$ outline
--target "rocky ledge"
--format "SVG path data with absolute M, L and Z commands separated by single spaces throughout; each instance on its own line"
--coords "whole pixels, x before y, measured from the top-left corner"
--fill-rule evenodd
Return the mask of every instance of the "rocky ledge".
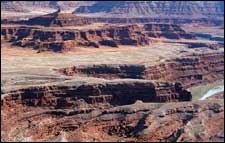
M 119 65 L 113 64 L 109 65 L 105 64 L 97 65 L 83 65 L 60 69 L 59 72 L 64 75 L 70 76 L 79 75 L 91 76 L 94 77 L 110 79 L 123 78 L 144 79 L 157 80 L 166 81 L 181 82 L 185 87 L 189 87 L 204 83 L 213 82 L 213 81 L 222 79 L 224 76 L 224 52 L 216 52 L 212 53 L 198 54 L 185 56 L 178 58 L 169 60 L 163 63 L 157 64 L 152 66 L 142 65 Z
M 167 103 L 163 104 L 157 103 L 144 103 L 138 100 L 135 104 L 115 107 L 106 106 L 102 109 L 89 106 L 84 102 L 79 102 L 76 107 L 68 109 L 57 109 L 42 107 L 37 108 L 19 105 L 8 107 L 3 104 L 1 107 L 1 140 L 4 141 L 112 141 L 121 142 L 125 141 L 142 142 L 174 142 L 192 142 L 211 141 L 220 142 L 224 141 L 224 102 L 218 101 L 205 101 L 176 103 Z
M 76 101 L 81 100 L 81 99 L 90 104 L 94 105 L 100 103 L 109 104 L 114 106 L 117 105 L 125 105 L 134 103 L 137 100 L 141 100 L 144 102 L 159 102 L 182 101 L 190 101 L 192 98 L 191 93 L 185 90 L 180 83 L 159 82 L 153 81 L 145 80 L 119 79 L 121 80 L 107 81 L 101 81 L 93 83 L 79 83 L 70 81 L 65 83 L 59 83 L 52 85 L 37 86 L 20 89 L 14 91 L 6 92 L 2 95 L 2 99 L 1 103 L 3 107 L 11 107 L 15 104 L 20 104 L 28 106 L 33 106 L 61 108 L 70 108 L 76 105 Z
M 145 24 L 144 26 L 140 26 L 133 24 L 135 25 L 115 26 L 110 25 L 108 26 L 103 26 L 100 30 L 99 28 L 95 29 L 88 29 L 84 30 L 72 29 L 63 28 L 59 30 L 59 29 L 51 27 L 49 28 L 43 28 L 32 26 L 10 26 L 4 25 L 1 29 L 1 40 L 10 42 L 14 45 L 22 47 L 29 47 L 40 51 L 44 51 L 49 50 L 47 51 L 63 52 L 73 50 L 76 46 L 85 47 L 90 47 L 99 48 L 100 46 L 117 47 L 120 45 L 125 45 L 142 46 L 149 45 L 153 41 L 149 38 L 158 38 L 163 37 L 169 39 L 194 39 L 195 37 L 191 34 L 186 32 L 177 25 L 165 24 Z

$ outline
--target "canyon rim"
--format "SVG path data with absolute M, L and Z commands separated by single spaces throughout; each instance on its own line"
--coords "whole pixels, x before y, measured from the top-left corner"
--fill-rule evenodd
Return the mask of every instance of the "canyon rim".
M 1 142 L 8 142 L 132 142 L 224 142 L 224 1 L 1 1 Z

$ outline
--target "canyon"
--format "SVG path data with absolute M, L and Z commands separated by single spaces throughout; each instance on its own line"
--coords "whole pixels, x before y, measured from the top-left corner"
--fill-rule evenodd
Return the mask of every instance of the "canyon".
M 73 107 L 77 100 L 81 99 L 90 104 L 102 103 L 106 103 L 114 105 L 125 105 L 134 103 L 137 100 L 142 100 L 146 102 L 157 102 L 180 101 L 191 101 L 191 93 L 185 90 L 180 83 L 156 82 L 155 83 L 147 80 L 116 80 L 111 82 L 92 83 L 88 83 L 80 85 L 72 82 L 69 82 L 64 85 L 57 84 L 48 86 L 44 86 L 32 87 L 24 89 L 13 91 L 7 92 L 6 94 L 2 93 L 4 97 L 5 96 L 1 103 L 6 106 L 9 102 L 21 103 L 28 106 L 52 106 L 55 108 L 60 108 Z
M 63 142 L 83 142 L 92 141 L 105 142 L 109 141 L 122 142 L 224 142 L 224 90 L 203 100 L 199 100 L 209 91 L 213 90 L 214 84 L 224 88 L 224 18 L 224 2 L 217 1 L 213 2 L 157 1 L 125 1 L 109 2 L 92 1 L 88 2 L 82 1 L 47 1 L 43 2 L 33 1 L 3 1 L 0 6 L 3 12 L 1 20 L 1 142 L 35 141 L 52 142 L 58 141 Z
M 14 42 L 13 44 L 24 47 L 33 47 L 34 49 L 58 51 L 67 51 L 76 46 L 83 46 L 90 47 L 99 48 L 100 45 L 103 45 L 111 47 L 118 47 L 118 45 L 144 45 L 148 44 L 149 40 L 148 40 L 146 35 L 142 34 L 137 34 L 138 32 L 141 33 L 141 31 L 137 29 L 135 32 L 133 29 L 134 26 L 126 26 L 122 27 L 107 28 L 99 30 L 69 30 L 71 29 L 63 31 L 61 30 L 58 31 L 56 30 L 47 30 L 37 29 L 34 27 L 9 27 L 3 28 L 1 32 L 4 40 Z
M 112 79 L 119 78 L 123 78 L 146 79 L 151 80 L 176 81 L 181 82 L 186 88 L 196 85 L 204 83 L 212 82 L 219 79 L 223 78 L 224 72 L 224 53 L 206 53 L 208 54 L 192 55 L 187 56 L 180 58 L 172 59 L 160 64 L 152 66 L 138 65 L 110 65 L 105 64 L 101 65 L 89 65 L 85 66 L 85 65 L 76 66 L 68 68 L 60 69 L 59 72 L 68 76 L 73 76 L 81 74 L 83 75 L 101 78 Z
M 124 64 L 120 65 L 101 64 L 72 66 L 71 68 L 62 68 L 56 69 L 53 73 L 44 71 L 40 65 L 39 74 L 44 76 L 33 75 L 37 70 L 33 67 L 22 68 L 23 66 L 19 64 L 17 66 L 13 65 L 10 69 L 16 68 L 19 72 L 20 76 L 9 73 L 11 80 L 7 76 L 7 72 L 3 72 L 3 78 L 1 94 L 1 111 L 2 141 L 110 141 L 172 141 L 223 141 L 224 108 L 223 98 L 218 100 L 192 101 L 192 93 L 185 89 L 188 87 L 210 82 L 223 78 L 223 53 L 213 53 L 200 56 L 198 55 L 172 60 L 165 63 L 165 67 L 160 65 L 150 66 Z M 50 68 L 48 64 L 64 61 L 62 64 L 67 64 L 64 59 L 57 57 L 57 60 L 48 60 L 50 63 L 42 61 L 46 69 Z M 28 59 L 22 55 L 21 58 L 25 58 L 23 64 L 27 65 L 29 61 L 35 62 L 38 57 L 34 56 L 32 61 L 28 56 Z M 17 60 L 20 64 L 20 53 L 17 53 Z M 5 64 L 16 63 L 13 59 Z M 45 80 L 41 83 L 34 83 L 38 80 Z M 204 66 L 212 67 L 206 70 Z M 171 64 L 177 63 L 171 68 Z M 207 124 L 201 124 L 201 122 L 207 122 Z M 179 74 L 179 70 L 184 72 Z M 47 59 L 40 57 L 46 61 Z M 74 64 L 73 60 L 70 64 Z M 183 74 L 185 78 L 182 79 Z M 183 82 L 182 84 L 177 81 Z
M 180 27 L 178 25 L 168 24 L 145 24 L 141 26 L 135 25 L 110 26 L 106 25 L 101 26 L 95 29 L 87 29 L 83 30 L 63 28 L 53 28 L 63 25 L 53 25 L 50 23 L 57 23 L 53 21 L 58 21 L 56 17 L 52 20 L 41 20 L 38 18 L 28 23 L 36 23 L 37 25 L 48 26 L 54 27 L 50 29 L 43 27 L 42 28 L 33 26 L 23 26 L 13 25 L 11 26 L 3 25 L 1 31 L 1 40 L 12 42 L 13 45 L 17 45 L 23 47 L 30 47 L 34 49 L 39 49 L 39 51 L 46 51 L 46 50 L 58 52 L 68 51 L 77 46 L 91 47 L 98 48 L 101 46 L 117 47 L 120 45 L 129 45 L 140 46 L 148 45 L 152 42 L 150 38 L 158 38 L 163 37 L 169 39 L 195 39 L 195 36 L 193 34 L 187 33 Z M 78 26 L 78 25 L 71 21 L 68 23 Z M 35 21 L 43 21 L 43 24 Z M 79 19 L 74 21 L 79 23 Z M 71 26 L 66 24 L 65 26 Z M 64 22 L 58 22 L 61 23 L 66 23 Z M 85 24 L 84 22 L 80 24 Z

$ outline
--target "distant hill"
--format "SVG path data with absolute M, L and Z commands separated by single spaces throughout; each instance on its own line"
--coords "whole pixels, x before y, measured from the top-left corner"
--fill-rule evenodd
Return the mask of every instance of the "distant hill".
M 224 2 L 222 1 L 135 1 L 124 1 L 108 2 L 104 2 L 100 1 L 90 6 L 81 6 L 73 12 L 75 13 L 79 13 L 91 15 L 95 14 L 96 16 L 115 17 L 150 17 L 177 18 L 177 17 L 184 18 L 182 17 L 189 18 L 223 18 L 224 14 Z
M 218 19 L 223 19 L 224 15 L 224 1 L 1 1 L 1 11 L 27 12 L 31 12 L 35 10 L 40 10 L 44 11 L 45 10 L 61 8 L 61 10 L 66 11 L 72 12 L 80 15 L 92 17 L 117 17 L 121 18 L 128 17 L 136 17 L 159 18 L 176 18 L 197 19 L 201 18 Z
M 43 11 L 51 9 L 57 9 L 59 6 L 62 10 L 69 11 L 73 11 L 77 8 L 81 6 L 87 6 L 96 2 L 75 1 L 1 1 L 1 9 L 2 11 L 21 12 L 31 12 L 34 10 L 41 10 Z

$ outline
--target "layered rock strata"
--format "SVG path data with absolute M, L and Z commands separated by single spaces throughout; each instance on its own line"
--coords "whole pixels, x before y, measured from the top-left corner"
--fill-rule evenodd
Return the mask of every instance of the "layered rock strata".
M 198 54 L 191 56 L 182 58 L 178 58 L 173 61 L 170 61 L 167 63 L 160 64 L 155 66 L 150 67 L 149 66 L 145 72 L 145 78 L 148 79 L 153 79 L 171 81 L 179 81 L 189 87 L 192 86 L 203 83 L 213 82 L 211 81 L 219 80 L 224 78 L 224 53 L 207 53 L 205 54 Z
M 101 109 L 92 107 L 85 106 L 85 104 L 80 105 L 75 109 L 56 109 L 40 107 L 41 108 L 36 108 L 20 105 L 8 107 L 4 105 L 1 106 L 1 140 L 4 141 L 115 141 L 120 142 L 124 141 L 145 142 L 155 141 L 168 142 L 177 141 L 186 142 L 197 141 L 195 142 L 210 141 L 220 142 L 224 141 L 224 103 L 217 100 L 218 101 L 206 101 L 177 103 L 167 103 L 163 104 L 155 103 L 143 103 L 138 100 L 135 104 L 109 108 L 109 107 Z
M 180 24 L 194 24 L 192 23 L 200 24 L 204 24 L 218 26 L 223 26 L 224 24 L 224 20 L 206 19 L 205 18 L 190 20 L 192 19 L 178 18 L 180 19 L 174 18 L 111 18 L 99 17 L 97 18 L 85 17 L 73 15 L 66 13 L 67 14 L 62 14 L 60 17 L 67 15 L 71 18 L 73 22 L 69 23 L 68 18 L 60 18 L 58 19 L 62 22 L 52 23 L 52 25 L 56 27 L 63 26 L 77 26 L 81 24 L 79 23 L 87 24 L 98 22 L 97 23 L 122 24 L 136 24 L 141 23 L 139 24 L 150 23 L 161 23 Z M 36 25 L 49 26 L 51 22 L 48 24 L 38 21 L 37 20 L 45 19 L 46 21 L 47 16 L 42 17 L 38 17 L 34 18 L 31 16 L 26 16 L 16 17 L 17 16 L 13 17 L 5 18 L 1 19 L 1 23 L 4 24 L 25 24 L 29 25 L 31 24 Z M 80 22 L 78 23 L 74 21 L 78 20 Z M 20 20 L 22 19 L 28 19 L 26 20 Z M 63 22 L 65 24 L 59 24 Z M 33 22 L 36 21 L 37 23 Z
M 6 41 L 11 42 L 15 45 L 23 47 L 29 47 L 43 51 L 47 50 L 52 51 L 59 52 L 68 51 L 72 50 L 75 46 L 91 47 L 98 48 L 101 46 L 117 47 L 120 45 L 132 45 L 136 46 L 140 45 L 145 46 L 143 45 L 148 45 L 151 41 L 149 37 L 157 38 L 162 37 L 170 39 L 194 39 L 194 35 L 187 33 L 178 26 L 177 25 L 163 24 L 146 24 L 142 27 L 137 25 L 117 26 L 106 26 L 101 29 L 78 30 L 72 29 L 56 30 L 58 29 L 48 28 L 50 29 L 27 26 L 3 26 L 1 30 L 1 39 Z
M 90 19 L 74 15 L 75 14 L 67 13 L 60 13 L 60 10 L 59 10 L 54 13 L 53 13 L 46 15 L 29 19 L 29 20 L 23 22 L 23 21 L 17 23 L 23 23 L 29 25 L 39 25 L 49 27 L 59 27 L 72 26 L 76 26 L 87 25 L 92 23 Z
M 192 1 L 172 1 L 174 2 L 166 1 L 147 1 L 143 2 L 137 1 L 133 2 L 125 1 L 118 1 L 116 2 L 113 1 L 109 2 L 96 2 L 95 4 L 87 6 L 81 6 L 77 9 L 76 9 L 74 13 L 80 13 L 88 15 L 94 14 L 100 17 L 101 15 L 105 17 L 126 17 L 124 18 L 131 17 L 146 17 L 157 18 L 159 17 L 163 19 L 164 18 L 176 18 L 180 19 L 184 17 L 188 19 L 199 19 L 203 18 L 208 19 L 222 19 L 222 18 L 224 14 L 224 2 L 220 1 L 210 2 L 211 1 L 204 2 L 200 1 L 196 2 Z
M 19 2 L 8 1 L 4 2 L 1 2 L 2 11 L 7 12 L 21 12 L 25 14 L 17 16 L 3 17 L 8 19 L 19 20 L 22 18 L 26 18 L 33 17 L 26 14 L 27 13 L 35 11 L 40 10 L 46 13 L 57 9 L 61 9 L 64 11 L 70 12 L 74 11 L 73 14 L 79 14 L 85 16 L 85 18 L 70 16 L 73 22 L 69 23 L 63 23 L 63 25 L 75 24 L 84 21 L 84 25 L 88 21 L 98 22 L 121 23 L 140 23 L 153 22 L 160 23 L 158 22 L 178 24 L 187 23 L 199 23 L 219 25 L 223 25 L 224 21 L 224 2 L 220 1 L 210 2 L 204 2 L 200 1 L 196 2 L 178 1 L 172 2 L 166 1 L 162 1 L 136 2 L 123 1 L 117 2 L 99 2 L 95 1 L 87 2 L 80 1 L 72 2 L 58 2 L 46 1 L 41 3 L 37 1 L 35 2 Z M 38 24 L 46 25 L 43 22 L 35 20 Z M 53 25 L 61 26 L 57 23 Z M 43 19 L 39 17 L 38 19 Z M 78 22 L 74 19 L 77 19 Z M 31 23 L 33 22 L 29 21 Z
M 26 88 L 18 90 L 5 93 L 6 94 L 1 96 L 3 97 L 1 102 L 2 106 L 8 106 L 10 107 L 16 104 L 20 104 L 28 106 L 33 106 L 61 108 L 71 108 L 75 106 L 76 102 L 81 99 L 90 104 L 94 105 L 98 103 L 107 103 L 111 105 L 125 105 L 134 103 L 137 100 L 141 100 L 144 102 L 158 102 L 181 101 L 190 101 L 192 97 L 190 93 L 184 89 L 180 83 L 156 82 L 145 80 L 117 80 L 119 81 L 106 82 L 87 84 L 80 84 L 67 83 L 68 85 L 59 84 L 46 86 L 41 86 Z
M 97 18 L 90 18 L 89 17 L 90 21 L 97 22 L 111 23 L 116 24 L 116 23 L 121 24 L 129 24 L 134 23 L 132 24 L 139 23 L 162 23 L 179 24 L 191 24 L 195 23 L 200 24 L 207 24 L 217 26 L 223 26 L 224 24 L 224 20 L 217 19 L 205 19 L 207 18 L 194 19 L 176 18 L 110 18 L 99 17 Z
M 123 27 L 117 27 L 107 28 L 96 30 L 59 30 L 61 31 L 53 30 L 44 30 L 33 27 L 7 27 L 1 29 L 1 35 L 2 40 L 6 40 L 16 45 L 24 47 L 31 47 L 35 49 L 43 50 L 58 51 L 67 51 L 76 46 L 93 47 L 97 48 L 101 45 L 112 47 L 118 47 L 118 45 L 145 45 L 149 44 L 148 37 L 144 34 L 138 29 L 134 30 L 133 26 L 125 26 Z
M 195 36 L 189 33 L 186 33 L 180 26 L 172 24 L 145 24 L 144 27 L 145 31 L 147 31 L 148 36 L 151 37 L 158 38 L 162 37 L 170 39 L 182 39 L 180 38 L 187 39 L 195 39 Z
M 30 2 L 24 1 L 20 1 L 16 2 L 12 1 L 1 1 L 1 7 L 2 11 L 6 12 L 10 11 L 11 12 L 30 12 L 39 10 L 44 11 L 49 11 L 49 9 L 61 9 L 64 11 L 74 11 L 75 14 L 79 13 L 91 17 L 116 17 L 131 18 L 129 17 L 136 18 L 142 17 L 149 18 L 162 18 L 160 19 L 166 18 L 170 19 L 175 18 L 181 19 L 182 18 L 192 19 L 196 20 L 201 19 L 223 19 L 224 13 L 224 2 L 222 1 L 179 1 L 147 1 L 143 2 L 139 1 L 117 1 L 119 2 L 111 1 L 92 1 L 88 2 L 82 1 L 63 1 L 65 2 L 57 1 L 47 1 L 43 2 L 37 1 Z
M 141 79 L 160 80 L 167 81 L 180 82 L 186 86 L 184 87 L 189 87 L 203 83 L 207 83 L 224 78 L 224 55 L 223 51 L 218 53 L 211 53 L 191 55 L 179 58 L 169 60 L 163 63 L 157 64 L 152 66 L 136 65 L 103 65 L 105 64 L 100 65 L 78 66 L 62 69 L 58 71 L 63 74 L 68 76 L 72 76 L 77 74 L 81 74 L 94 77 L 111 79 L 118 78 L 128 78 Z

